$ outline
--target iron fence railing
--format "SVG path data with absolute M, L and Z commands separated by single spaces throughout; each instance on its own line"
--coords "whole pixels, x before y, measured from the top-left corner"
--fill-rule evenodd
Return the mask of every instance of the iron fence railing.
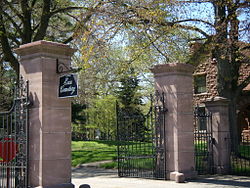
M 237 175 L 243 175 L 250 176 L 250 130 L 243 130 L 241 134 L 241 139 L 238 141 L 232 139 L 231 142 L 231 173 Z
M 213 150 L 213 145 L 212 124 L 212 114 L 204 111 L 203 112 L 195 111 L 194 116 L 195 121 L 194 132 L 194 136 L 195 156 L 195 161 L 196 171 L 200 174 L 213 174 L 214 172 Z
M 117 104 L 117 124 L 118 156 L 118 175 L 122 177 L 136 177 L 145 178 L 162 179 L 166 179 L 166 158 L 165 143 L 166 145 L 165 136 L 165 117 L 166 109 L 164 106 L 164 94 L 157 94 L 154 101 L 152 98 L 150 111 L 146 115 L 134 113 L 125 109 L 121 109 Z
M 18 85 L 15 90 L 14 102 L 10 110 L 5 112 L 0 112 L 0 188 L 28 188 L 28 118 L 29 120 L 28 111 L 28 82 L 24 82 L 21 78 Z

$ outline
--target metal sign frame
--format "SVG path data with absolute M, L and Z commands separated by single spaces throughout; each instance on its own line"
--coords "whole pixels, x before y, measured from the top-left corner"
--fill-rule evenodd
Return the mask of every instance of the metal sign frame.
M 76 74 L 70 73 L 72 74 L 66 74 L 59 77 L 58 95 L 59 98 L 67 98 L 74 97 L 78 96 L 78 78 L 77 80 L 78 75 Z M 75 88 L 76 86 L 76 92 L 75 94 L 62 96 L 61 97 L 60 92 L 62 86 L 63 88 L 63 85 L 61 85 L 61 79 L 63 79 L 65 77 L 69 76 L 67 77 L 73 77 L 73 79 L 71 80 L 67 80 L 65 81 L 64 79 L 65 84 L 64 82 L 65 85 L 64 86 L 69 86 L 69 87 L 65 87 L 66 90 L 68 88 L 73 85 Z M 70 82 L 73 80 L 73 83 Z

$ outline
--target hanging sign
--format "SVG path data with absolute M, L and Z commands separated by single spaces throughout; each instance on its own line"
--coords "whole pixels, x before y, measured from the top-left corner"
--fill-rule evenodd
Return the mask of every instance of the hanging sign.
M 59 78 L 59 98 L 62 98 L 73 97 L 77 96 L 78 92 L 77 81 L 77 75 L 75 74 L 66 74 L 68 75 L 64 75 Z

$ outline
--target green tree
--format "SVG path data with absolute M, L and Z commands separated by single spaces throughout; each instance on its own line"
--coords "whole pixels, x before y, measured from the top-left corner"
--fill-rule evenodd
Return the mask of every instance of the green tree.
M 13 49 L 18 47 L 23 44 L 45 39 L 54 41 L 68 43 L 73 39 L 74 34 L 73 30 L 76 29 L 76 22 L 73 18 L 73 13 L 81 7 L 75 6 L 74 1 L 66 0 L 22 0 L 18 1 L 14 0 L 2 0 L 0 3 L 0 32 L 1 58 L 4 60 L 0 63 L 8 62 L 18 75 L 19 73 L 19 64 L 16 56 L 13 52 Z
M 6 111 L 10 109 L 12 104 L 14 100 L 13 98 L 15 85 L 15 75 L 14 71 L 10 69 L 6 69 L 4 64 L 0 65 L 0 111 Z
M 169 26 L 161 27 L 155 26 L 161 21 L 168 19 L 172 17 L 167 9 L 166 1 L 156 1 L 140 0 L 131 1 L 125 0 L 101 1 L 95 0 L 99 3 L 91 14 L 91 18 L 87 21 L 83 23 L 82 27 L 84 31 L 81 34 L 83 45 L 82 52 L 85 62 L 83 63 L 88 63 L 88 61 L 101 55 L 104 59 L 109 57 L 104 55 L 106 55 L 110 46 L 117 47 L 121 47 L 126 57 L 126 64 L 135 64 L 141 62 L 146 58 L 148 59 L 143 63 L 155 63 L 161 61 L 167 62 L 172 61 L 182 61 L 187 55 L 187 44 L 190 33 L 181 31 L 179 28 Z M 89 12 L 84 12 L 81 16 L 82 21 L 89 17 Z
M 133 139 L 139 141 L 143 141 L 144 139 L 145 131 L 147 131 L 147 127 L 145 125 L 145 117 L 142 111 L 142 104 L 143 106 L 142 97 L 140 91 L 139 80 L 133 69 L 129 69 L 128 71 L 120 81 L 120 86 L 117 91 L 118 105 L 117 113 L 118 117 L 117 117 L 119 122 L 119 120 L 125 121 L 120 125 L 119 123 L 119 126 L 126 126 L 120 129 L 124 128 L 124 132 L 121 134 L 127 134 L 127 138 L 125 139 Z M 133 138 L 130 137 L 132 136 Z
M 90 105 L 85 111 L 85 115 L 87 116 L 87 120 L 86 125 L 85 125 L 89 132 L 94 132 L 94 138 L 92 138 L 93 140 L 97 136 L 101 139 L 108 140 L 115 139 L 116 137 L 116 100 L 117 100 L 115 96 L 111 95 L 106 95 L 108 96 L 100 96 L 93 100 L 92 101 Z
M 86 118 L 83 111 L 84 111 L 85 108 L 86 110 L 86 105 L 78 104 L 80 103 L 74 102 L 76 103 L 72 103 L 72 118 L 71 122 L 75 124 L 84 124 L 86 122 Z
M 146 52 L 152 52 L 151 54 L 155 60 L 163 61 L 162 63 L 168 62 L 171 52 L 181 52 L 181 46 L 186 53 L 187 48 L 187 41 L 200 41 L 201 47 L 188 57 L 185 62 L 196 65 L 205 60 L 210 53 L 217 64 L 218 71 L 217 88 L 220 96 L 230 99 L 230 124 L 232 137 L 237 137 L 236 114 L 236 105 L 240 98 L 243 90 L 250 82 L 250 74 L 243 80 L 239 80 L 239 70 L 242 65 L 249 64 L 249 33 L 249 24 L 250 2 L 247 0 L 196 0 L 173 1 L 159 0 L 155 1 L 147 0 L 136 0 L 132 1 L 126 0 L 114 0 L 112 1 L 102 1 L 96 12 L 92 16 L 91 21 L 83 23 L 89 32 L 84 33 L 84 40 L 88 41 L 94 46 L 103 47 L 111 43 L 115 39 L 119 39 L 125 36 L 125 40 L 120 44 L 130 47 L 131 44 L 138 44 L 138 48 L 130 48 L 133 55 L 129 54 L 131 58 L 129 62 L 132 63 L 142 54 Z M 169 56 L 165 49 L 172 49 Z M 94 45 L 95 40 L 99 45 Z M 132 43 L 126 41 L 135 41 Z M 141 42 L 136 43 L 136 40 Z
M 72 128 L 72 140 L 86 140 L 87 135 L 86 134 L 86 129 L 85 125 L 87 121 L 87 118 L 84 112 L 84 109 L 86 109 L 86 105 L 82 105 L 76 101 L 71 105 L 72 109 L 72 118 L 71 122 Z
M 119 101 L 122 105 L 123 110 L 124 109 L 126 109 L 129 111 L 133 108 L 138 108 L 138 106 L 142 105 L 142 98 L 140 95 L 139 91 L 140 87 L 139 84 L 139 80 L 134 72 L 133 68 L 132 70 L 128 70 L 128 71 L 120 80 L 120 87 L 118 87 L 117 96 Z
M 106 47 L 106 51 L 102 50 L 97 50 L 95 54 L 90 55 L 90 58 L 84 59 L 87 57 L 82 54 L 78 53 L 75 59 L 77 66 L 83 68 L 79 73 L 79 81 L 78 81 L 80 88 L 78 100 L 86 104 L 97 96 L 105 96 L 110 94 L 113 95 L 119 85 L 119 82 L 124 76 L 127 72 L 128 69 L 133 68 L 136 74 L 140 76 L 141 81 L 145 83 L 145 87 L 142 92 L 146 92 L 150 91 L 153 86 L 152 81 L 149 77 L 149 69 L 151 65 L 152 61 L 149 54 L 145 54 L 136 60 L 131 63 L 129 59 L 130 59 L 129 54 L 125 52 L 124 48 L 115 44 Z M 88 44 L 79 42 L 78 49 Z
M 187 62 L 188 63 L 197 64 L 204 60 L 207 56 L 207 54 L 211 54 L 212 58 L 217 64 L 218 73 L 217 78 L 217 88 L 219 95 L 230 100 L 230 114 L 229 116 L 231 132 L 231 136 L 237 140 L 236 106 L 241 96 L 243 89 L 250 83 L 250 74 L 243 80 L 239 80 L 240 73 L 239 71 L 241 66 L 245 65 L 249 69 L 249 65 L 247 66 L 250 62 L 249 56 L 247 50 L 249 50 L 249 15 L 250 5 L 249 1 L 217 0 L 211 1 L 202 1 L 200 2 L 212 8 L 209 14 L 213 19 L 211 20 L 201 19 L 193 17 L 187 17 L 184 19 L 176 21 L 176 23 L 185 23 L 187 24 L 195 21 L 197 24 L 193 26 L 200 34 L 198 39 L 202 41 L 200 48 L 195 52 Z M 205 24 L 209 29 L 206 29 L 200 25 L 201 23 Z M 191 1 L 187 1 L 188 4 L 192 3 Z M 210 29 L 214 32 L 209 32 Z

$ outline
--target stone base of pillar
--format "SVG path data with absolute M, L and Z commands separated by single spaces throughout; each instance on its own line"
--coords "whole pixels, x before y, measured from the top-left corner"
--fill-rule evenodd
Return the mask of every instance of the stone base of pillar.
M 175 181 L 177 182 L 175 183 L 184 183 L 185 179 L 185 177 L 183 173 L 178 172 L 174 171 L 175 172 L 170 172 L 170 180 Z
M 65 184 L 60 184 L 48 186 L 43 186 L 33 187 L 36 188 L 75 188 L 74 184 L 70 183 L 63 183 Z
M 182 183 L 186 180 L 191 179 L 195 179 L 197 177 L 198 173 L 195 171 L 191 171 L 182 173 L 174 171 L 175 172 L 170 172 L 170 177 L 169 179 L 173 181 L 176 181 L 176 183 Z

